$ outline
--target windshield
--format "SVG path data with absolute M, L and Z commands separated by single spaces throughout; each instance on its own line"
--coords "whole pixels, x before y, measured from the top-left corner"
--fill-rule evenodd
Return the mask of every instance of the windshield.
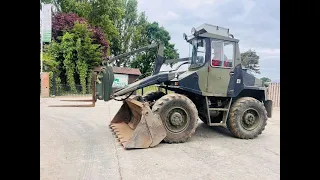
M 191 63 L 190 68 L 195 68 L 203 66 L 205 63 L 205 49 L 206 45 L 205 43 L 205 39 L 195 39 L 190 43 L 189 50 L 189 55 L 191 58 Z

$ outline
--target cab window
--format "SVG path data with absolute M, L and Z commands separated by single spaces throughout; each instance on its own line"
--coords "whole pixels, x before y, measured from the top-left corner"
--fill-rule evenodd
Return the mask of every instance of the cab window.
M 222 65 L 222 41 L 212 40 L 211 45 L 211 66 L 216 67 L 221 67 Z
M 234 57 L 234 43 L 230 42 L 225 42 L 216 40 L 212 40 L 211 45 L 211 66 L 216 67 L 223 67 L 228 68 L 233 67 Z
M 190 68 L 196 68 L 200 67 L 204 65 L 206 61 L 205 62 L 206 46 L 206 40 L 204 39 L 193 39 L 189 47 L 191 49 L 189 49 L 191 60 Z
M 224 46 L 223 45 L 224 59 L 224 67 L 233 67 L 234 59 L 234 43 L 232 42 L 223 42 Z

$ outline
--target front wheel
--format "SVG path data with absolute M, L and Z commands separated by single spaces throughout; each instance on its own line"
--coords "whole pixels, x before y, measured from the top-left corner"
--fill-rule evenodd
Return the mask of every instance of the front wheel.
M 177 94 L 169 94 L 162 97 L 156 101 L 152 108 L 152 110 L 155 115 L 159 116 L 166 130 L 167 134 L 163 141 L 169 143 L 181 143 L 187 141 L 194 133 L 197 126 L 198 116 L 198 112 L 194 103 L 190 99 L 183 95 Z
M 249 97 L 241 97 L 243 98 L 239 98 L 236 102 L 234 102 L 230 110 L 229 117 L 227 124 L 228 129 L 230 130 L 233 135 L 239 138 L 244 139 L 252 139 L 256 137 L 261 134 L 267 124 L 267 112 L 264 106 L 261 102 L 256 99 Z
M 143 99 L 148 102 L 153 102 L 157 100 L 163 96 L 165 95 L 165 93 L 161 91 L 154 91 L 156 92 L 152 92 L 147 94 L 143 96 Z

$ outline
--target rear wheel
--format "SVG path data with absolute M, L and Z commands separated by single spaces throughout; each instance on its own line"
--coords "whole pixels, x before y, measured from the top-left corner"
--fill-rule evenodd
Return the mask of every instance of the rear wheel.
M 152 108 L 154 114 L 159 116 L 166 130 L 167 134 L 163 141 L 169 143 L 181 143 L 187 141 L 194 133 L 197 126 L 198 116 L 198 112 L 195 105 L 190 99 L 183 95 L 177 94 L 169 94 L 162 97 L 156 101 Z
M 227 124 L 228 128 L 232 133 L 235 136 L 242 139 L 252 139 L 256 137 L 261 134 L 263 130 L 264 130 L 267 123 L 267 112 L 264 106 L 261 102 L 256 99 L 249 97 L 241 97 L 243 98 L 239 98 L 236 102 L 234 102 L 230 110 L 229 117 Z

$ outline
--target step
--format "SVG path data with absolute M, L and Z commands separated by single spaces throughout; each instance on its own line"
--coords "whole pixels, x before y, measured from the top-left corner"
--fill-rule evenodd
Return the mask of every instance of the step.
M 209 108 L 209 110 L 222 111 L 228 111 L 228 109 L 224 108 Z
M 225 123 L 221 121 L 220 123 L 210 123 L 207 125 L 212 126 L 221 126 L 226 127 L 226 124 Z

